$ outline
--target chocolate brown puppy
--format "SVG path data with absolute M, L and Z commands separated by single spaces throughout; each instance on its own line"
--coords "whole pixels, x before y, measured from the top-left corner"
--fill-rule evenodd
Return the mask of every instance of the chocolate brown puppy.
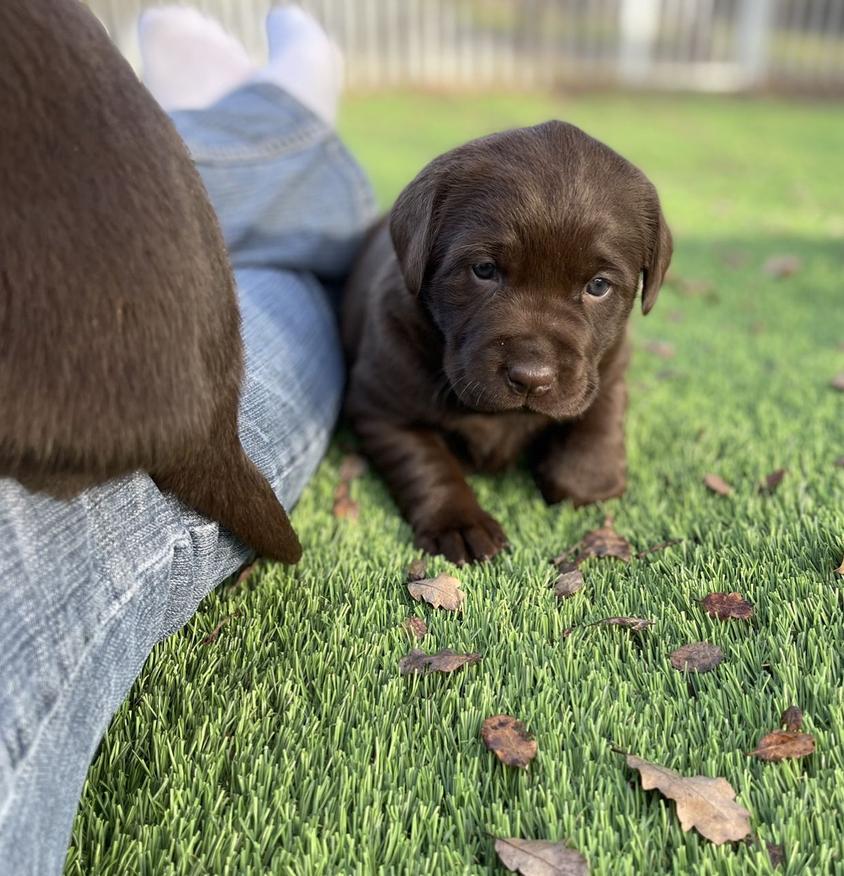
M 352 366 L 346 409 L 366 451 L 385 478 L 420 547 L 458 562 L 492 557 L 506 544 L 503 529 L 480 505 L 464 479 L 461 461 L 488 472 L 503 469 L 526 452 L 542 494 L 550 504 L 569 498 L 578 506 L 622 494 L 626 471 L 623 425 L 626 403 L 627 321 L 640 288 L 644 313 L 652 309 L 672 254 L 672 239 L 655 190 L 643 173 L 615 152 L 572 125 L 553 121 L 534 127 L 504 132 L 468 143 L 434 160 L 403 190 L 388 218 L 373 229 L 349 281 L 345 297 L 344 340 Z
M 161 487 L 225 526 L 262 555 L 294 563 L 301 553 L 299 542 L 270 486 L 243 452 L 236 429 L 243 363 L 239 310 L 231 271 L 218 223 L 198 175 L 174 127 L 114 47 L 100 24 L 79 0 L 30 0 L 0 5 L 0 381 L 0 476 L 13 476 L 29 487 L 64 496 L 136 468 L 148 471 Z

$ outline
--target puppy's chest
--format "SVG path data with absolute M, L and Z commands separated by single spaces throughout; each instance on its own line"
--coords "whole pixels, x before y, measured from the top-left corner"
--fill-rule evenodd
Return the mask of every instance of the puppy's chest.
M 514 412 L 498 414 L 469 414 L 453 418 L 446 426 L 458 450 L 475 470 L 491 472 L 499 471 L 514 463 L 522 452 L 550 422 L 548 418 L 528 412 Z

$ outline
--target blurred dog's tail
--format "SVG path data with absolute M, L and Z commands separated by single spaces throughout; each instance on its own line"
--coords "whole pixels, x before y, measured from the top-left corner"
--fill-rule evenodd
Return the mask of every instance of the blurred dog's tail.
M 195 451 L 178 466 L 152 475 L 159 487 L 176 495 L 181 501 L 221 524 L 261 556 L 289 564 L 295 564 L 301 557 L 302 548 L 286 512 L 267 481 L 247 456 L 236 435 L 221 436 L 218 431 L 204 448 Z

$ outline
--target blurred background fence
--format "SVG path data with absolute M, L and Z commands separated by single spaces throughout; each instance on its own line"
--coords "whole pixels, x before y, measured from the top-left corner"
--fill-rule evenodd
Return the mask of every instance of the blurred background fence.
M 400 86 L 444 88 L 630 87 L 716 91 L 772 89 L 841 94 L 844 90 L 844 0 L 302 0 L 302 4 L 316 15 L 345 51 L 348 87 L 369 90 Z M 270 0 L 195 0 L 194 4 L 216 16 L 259 58 L 264 54 L 263 18 Z M 146 0 L 88 0 L 128 58 L 137 64 L 135 20 Z

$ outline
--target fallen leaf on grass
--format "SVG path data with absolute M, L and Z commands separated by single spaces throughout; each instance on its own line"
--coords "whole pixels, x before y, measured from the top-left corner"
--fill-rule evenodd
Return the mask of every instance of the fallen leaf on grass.
M 564 598 L 571 597 L 583 587 L 584 582 L 583 575 L 576 566 L 570 564 L 560 568 L 562 571 L 554 583 L 554 593 L 559 598 Z
M 341 481 L 335 489 L 334 497 L 333 512 L 334 516 L 339 519 L 356 519 L 359 515 L 359 506 L 350 496 L 349 484 L 345 481 Z
M 641 632 L 652 626 L 655 622 L 652 620 L 634 617 L 618 616 L 614 616 L 587 623 L 576 625 L 567 629 L 563 633 L 563 637 L 568 637 L 576 629 L 600 625 L 616 626 L 628 629 L 634 632 Z
M 361 477 L 367 470 L 367 462 L 363 457 L 357 454 L 347 454 L 342 460 L 339 469 L 339 477 L 341 481 L 347 482 Z
M 744 839 L 750 832 L 750 813 L 735 801 L 736 792 L 725 779 L 700 776 L 686 777 L 668 768 L 645 761 L 633 755 L 627 755 L 627 765 L 639 771 L 643 790 L 657 789 L 666 797 L 675 801 L 677 814 L 684 832 L 693 827 L 702 835 L 716 844 Z
M 788 470 L 780 468 L 774 471 L 766 476 L 759 486 L 759 493 L 770 495 L 774 493 L 781 483 Z
M 714 285 L 711 281 L 704 279 L 687 278 L 674 276 L 670 273 L 666 279 L 667 284 L 676 289 L 681 295 L 692 298 L 699 297 L 717 299 Z
M 780 723 L 784 725 L 788 731 L 793 731 L 799 730 L 803 722 L 803 713 L 797 705 L 791 705 L 781 714 Z
M 787 759 L 792 759 L 806 756 L 814 752 L 815 745 L 813 736 L 796 730 L 775 730 L 762 737 L 754 750 L 749 752 L 749 756 L 755 756 L 762 760 L 769 762 L 777 762 Z
M 527 731 L 523 722 L 511 716 L 502 714 L 489 717 L 484 721 L 481 732 L 481 736 L 488 749 L 494 752 L 500 761 L 506 765 L 525 768 L 536 755 L 537 751 L 537 744 L 535 740 Z
M 673 667 L 679 671 L 687 671 L 702 672 L 711 671 L 723 661 L 724 657 L 722 650 L 717 646 L 704 642 L 696 642 L 681 647 L 670 653 L 670 661 Z
M 770 276 L 780 279 L 790 277 L 799 271 L 802 266 L 802 262 L 799 257 L 792 255 L 775 255 L 767 259 L 763 266 L 763 271 Z
M 710 473 L 704 476 L 703 481 L 706 487 L 716 494 L 723 496 L 728 496 L 732 494 L 733 488 L 722 478 L 719 475 Z
M 229 615 L 231 616 L 224 617 L 207 636 L 202 639 L 202 645 L 211 645 L 216 641 L 220 634 L 224 625 L 230 621 L 234 615 Z
M 407 570 L 406 577 L 407 582 L 418 581 L 424 579 L 427 573 L 427 560 L 424 558 L 417 558 L 410 563 Z
M 429 655 L 418 649 L 414 649 L 399 661 L 399 667 L 401 674 L 408 674 L 413 672 L 421 674 L 425 674 L 436 671 L 445 673 L 449 673 L 468 665 L 479 662 L 482 655 L 478 653 L 459 654 L 449 649 L 443 649 L 433 654 Z
M 753 605 L 747 601 L 737 592 L 730 593 L 710 593 L 702 600 L 701 604 L 707 614 L 720 620 L 737 619 L 747 620 L 753 615 Z
M 833 570 L 836 575 L 840 577 L 844 577 L 844 558 L 839 567 Z
M 676 350 L 673 344 L 665 341 L 654 340 L 646 343 L 645 348 L 648 352 L 662 359 L 672 359 L 676 354 Z
M 784 862 L 785 858 L 784 848 L 782 846 L 766 841 L 766 848 L 772 867 L 777 868 Z
M 831 382 L 831 387 L 837 390 L 844 392 L 844 371 L 834 376 Z
M 564 843 L 539 840 L 526 840 L 518 838 L 497 838 L 495 842 L 495 850 L 502 864 L 512 872 L 517 872 L 525 876 L 589 876 L 589 863 L 578 851 L 568 848 Z
M 586 534 L 581 541 L 578 547 L 577 564 L 587 559 L 595 557 L 607 557 L 619 559 L 625 562 L 630 562 L 632 557 L 632 548 L 628 541 L 614 530 L 612 517 L 607 517 L 602 527 Z
M 427 624 L 423 619 L 415 616 L 410 616 L 403 623 L 403 627 L 407 630 L 410 635 L 418 640 L 422 640 L 427 634 Z
M 746 251 L 736 250 L 726 250 L 720 253 L 720 258 L 723 264 L 728 267 L 736 269 L 745 266 L 748 262 L 751 256 Z
M 408 589 L 412 597 L 418 601 L 423 599 L 435 608 L 440 607 L 450 611 L 457 611 L 462 605 L 466 595 L 459 588 L 460 583 L 458 579 L 445 573 L 441 573 L 434 578 L 425 578 L 415 581 L 408 582 Z

